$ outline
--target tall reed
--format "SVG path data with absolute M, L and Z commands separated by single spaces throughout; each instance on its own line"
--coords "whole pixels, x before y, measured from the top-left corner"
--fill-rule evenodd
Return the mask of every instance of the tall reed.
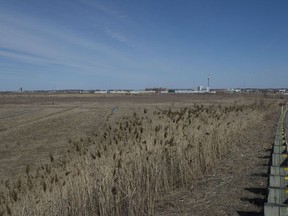
M 27 167 L 25 176 L 16 181 L 6 181 L 1 184 L 0 201 L 0 215 L 119 215 L 153 215 L 155 207 L 159 198 L 170 191 L 180 187 L 190 186 L 195 179 L 206 174 L 212 169 L 215 162 L 235 148 L 234 138 L 241 135 L 244 129 L 251 128 L 262 123 L 266 114 L 271 111 L 263 105 L 252 104 L 246 105 L 211 105 L 207 106 L 196 104 L 190 107 L 163 109 L 164 110 L 146 108 L 141 112 L 135 112 L 128 116 L 124 116 L 112 125 L 109 121 L 101 134 L 74 141 L 70 140 L 71 148 L 62 158 L 55 160 L 51 154 L 49 163 L 40 165 L 33 168 Z

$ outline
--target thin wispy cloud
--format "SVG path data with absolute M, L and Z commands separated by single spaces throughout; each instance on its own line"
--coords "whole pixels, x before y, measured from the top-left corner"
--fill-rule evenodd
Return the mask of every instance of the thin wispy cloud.
M 102 24 L 102 26 L 99 26 L 104 32 L 108 37 L 113 39 L 130 47 L 134 47 L 138 45 L 138 43 L 134 40 L 136 39 L 132 39 L 131 32 L 130 33 L 124 32 L 125 31 L 119 29 L 119 25 L 121 27 L 125 26 L 132 23 L 132 21 L 128 19 L 127 15 L 114 8 L 109 7 L 98 2 L 92 1 L 84 1 L 80 2 L 77 2 L 85 7 L 80 8 L 86 12 L 86 13 L 90 11 L 95 11 L 95 13 L 99 12 L 105 14 L 105 18 Z M 115 26 L 118 26 L 116 29 Z
M 9 58 L 23 62 L 34 64 L 41 64 L 50 62 L 51 63 L 56 63 L 48 59 L 39 57 L 32 56 L 28 54 L 20 54 L 16 52 L 10 51 L 4 51 L 0 50 L 0 56 L 4 57 Z
M 136 45 L 135 41 L 134 43 L 131 39 L 129 39 L 127 35 L 121 32 L 117 31 L 115 31 L 107 27 L 106 26 L 105 30 L 104 30 L 107 35 L 113 39 L 114 39 L 130 47 L 135 47 Z
M 122 20 L 129 21 L 128 18 L 127 14 L 123 13 L 115 8 L 116 7 L 110 7 L 106 5 L 99 2 L 89 0 L 87 1 L 83 1 L 79 0 L 78 3 L 85 6 L 86 10 L 86 12 L 91 11 L 91 10 L 97 12 L 101 12 L 107 15 L 109 18 L 110 19 L 119 21 L 119 19 Z
M 79 72 L 94 73 L 105 73 L 109 77 L 116 74 L 110 69 L 113 68 L 113 61 L 128 65 L 133 65 L 134 61 L 120 51 L 112 47 L 96 41 L 91 38 L 80 36 L 71 30 L 66 30 L 60 26 L 50 23 L 41 22 L 31 17 L 8 13 L 2 13 L 0 19 L 0 47 L 10 51 L 1 51 L 0 56 L 13 59 L 21 62 L 34 64 L 48 64 L 61 65 L 77 69 Z M 132 45 L 124 35 L 114 33 L 110 31 L 110 36 L 114 35 L 116 40 L 117 39 L 131 47 Z M 111 75 L 106 73 L 110 70 Z

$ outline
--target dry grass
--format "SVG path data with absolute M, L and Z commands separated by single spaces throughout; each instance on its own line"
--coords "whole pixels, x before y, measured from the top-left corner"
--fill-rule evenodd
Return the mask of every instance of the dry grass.
M 26 175 L 16 181 L 6 181 L 1 184 L 0 201 L 0 215 L 153 215 L 155 207 L 159 198 L 173 189 L 181 187 L 189 187 L 195 179 L 206 174 L 213 166 L 214 162 L 224 156 L 235 148 L 233 138 L 241 135 L 243 130 L 264 123 L 266 114 L 276 107 L 272 105 L 266 106 L 262 100 L 257 103 L 242 105 L 194 105 L 189 107 L 152 110 L 144 108 L 140 113 L 136 112 L 122 118 L 113 125 L 108 123 L 101 134 L 88 137 L 76 141 L 70 140 L 72 148 L 60 159 L 55 160 L 50 154 L 50 163 L 40 165 L 36 167 L 26 167 Z

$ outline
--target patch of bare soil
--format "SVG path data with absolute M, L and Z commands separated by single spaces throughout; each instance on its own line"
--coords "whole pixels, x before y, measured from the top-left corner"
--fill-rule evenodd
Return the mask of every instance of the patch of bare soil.
M 54 106 L 56 107 L 43 106 L 39 108 L 18 106 L 16 110 L 0 107 L 0 113 L 2 117 L 0 124 L 0 181 L 10 177 L 14 177 L 22 174 L 27 165 L 35 164 L 41 161 L 49 160 L 49 154 L 57 155 L 61 155 L 68 149 L 71 144 L 69 142 L 70 139 L 80 139 L 82 136 L 89 135 L 90 131 L 95 128 L 96 132 L 105 122 L 105 117 L 109 114 L 111 109 L 95 105 L 94 107 L 84 106 L 79 107 L 71 106 Z M 9 112 L 5 110 L 10 110 Z
M 215 167 L 206 175 L 191 184 L 190 188 L 184 188 L 172 192 L 159 201 L 155 215 L 164 216 L 170 216 L 179 215 L 186 216 L 190 215 L 197 216 L 219 216 L 255 216 L 264 215 L 263 210 L 266 201 L 268 182 L 268 170 L 270 161 L 271 147 L 273 141 L 276 119 L 276 114 L 271 114 L 271 116 L 267 116 L 266 124 L 247 129 L 241 136 L 235 138 L 234 140 L 238 145 L 227 157 L 215 162 Z

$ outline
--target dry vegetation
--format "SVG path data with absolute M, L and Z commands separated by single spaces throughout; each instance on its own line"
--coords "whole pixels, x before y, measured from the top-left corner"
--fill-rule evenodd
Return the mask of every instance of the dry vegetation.
M 209 172 L 216 160 L 220 159 L 235 148 L 233 137 L 240 136 L 243 130 L 264 123 L 266 115 L 275 109 L 275 105 L 265 105 L 263 101 L 259 103 L 253 103 L 237 105 L 195 105 L 179 108 L 169 108 L 157 109 L 143 108 L 141 112 L 135 112 L 124 116 L 112 124 L 108 119 L 107 124 L 101 133 L 78 140 L 69 140 L 71 147 L 63 157 L 55 159 L 50 154 L 50 162 L 36 166 L 26 166 L 26 175 L 16 180 L 8 180 L 1 183 L 0 202 L 0 215 L 149 215 L 153 215 L 159 198 L 175 188 L 184 187 L 189 187 L 193 181 Z

